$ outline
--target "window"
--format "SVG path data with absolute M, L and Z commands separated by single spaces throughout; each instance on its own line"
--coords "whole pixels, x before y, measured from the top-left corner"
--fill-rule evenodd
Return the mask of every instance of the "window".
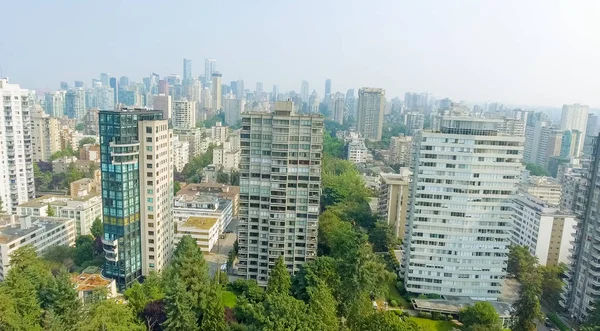
M 151 134 L 152 132 L 152 127 L 148 126 L 146 128 L 146 133 Z

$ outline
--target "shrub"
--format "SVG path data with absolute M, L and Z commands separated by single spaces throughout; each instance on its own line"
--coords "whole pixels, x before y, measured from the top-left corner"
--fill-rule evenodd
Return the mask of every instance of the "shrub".
M 441 297 L 440 295 L 436 294 L 427 294 L 426 297 L 430 299 L 440 299 Z
M 421 294 L 416 298 L 421 299 L 427 299 L 427 296 L 425 294 Z
M 404 312 L 401 310 L 393 310 L 391 311 L 399 317 L 403 317 L 404 316 Z
M 438 312 L 434 312 L 430 315 L 432 315 L 432 319 L 437 320 L 442 320 L 442 314 Z
M 418 318 L 419 317 L 427 319 L 432 319 L 432 314 L 428 312 L 419 312 L 418 314 Z
M 450 314 L 446 316 L 448 321 L 451 321 L 455 318 Z
M 390 304 L 392 307 L 397 307 L 398 305 L 398 304 L 396 300 L 392 300 L 391 299 Z

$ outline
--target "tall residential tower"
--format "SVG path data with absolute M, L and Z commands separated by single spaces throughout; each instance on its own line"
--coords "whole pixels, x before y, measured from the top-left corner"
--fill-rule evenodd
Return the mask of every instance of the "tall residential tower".
M 239 251 L 239 274 L 246 279 L 255 279 L 261 285 L 266 285 L 270 268 L 274 265 L 277 259 L 282 255 L 289 272 L 297 272 L 303 263 L 316 258 L 318 220 L 321 189 L 321 169 L 323 118 L 320 114 L 299 115 L 294 112 L 292 101 L 275 102 L 273 113 L 255 112 L 242 113 L 240 179 L 240 204 L 238 233 Z
M 359 133 L 366 139 L 376 141 L 381 140 L 382 134 L 383 120 L 385 104 L 385 90 L 378 88 L 363 88 L 359 90 L 358 109 L 358 120 L 357 125 Z

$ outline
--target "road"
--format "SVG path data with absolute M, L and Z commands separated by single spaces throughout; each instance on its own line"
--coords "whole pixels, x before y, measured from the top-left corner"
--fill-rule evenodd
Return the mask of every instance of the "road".
M 232 221 L 227 229 L 233 231 L 232 233 L 224 233 L 225 237 L 223 240 L 220 236 L 216 245 L 214 246 L 212 251 L 204 256 L 206 261 L 208 262 L 210 274 L 212 276 L 215 274 L 217 269 L 223 264 L 227 263 L 228 257 L 229 252 L 233 249 L 233 245 L 236 240 L 237 234 L 236 236 L 235 230 L 237 226 L 237 220 L 232 220 Z

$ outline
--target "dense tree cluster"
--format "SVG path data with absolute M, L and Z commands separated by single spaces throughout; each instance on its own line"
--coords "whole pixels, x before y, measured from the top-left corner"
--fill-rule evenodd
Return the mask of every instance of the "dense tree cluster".
M 186 182 L 197 183 L 201 182 L 202 176 L 202 170 L 208 165 L 212 163 L 214 146 L 210 144 L 206 152 L 196 157 L 192 158 L 189 162 L 180 173 L 175 173 L 175 180 L 181 182 Z
M 51 163 L 39 162 L 34 164 L 34 172 L 36 191 L 40 192 L 51 191 L 68 191 L 70 187 L 71 182 L 84 178 L 93 178 L 94 173 L 99 167 L 95 165 L 90 165 L 86 171 L 80 170 L 72 163 L 67 167 L 66 172 L 58 173 L 53 172 L 52 165 Z

